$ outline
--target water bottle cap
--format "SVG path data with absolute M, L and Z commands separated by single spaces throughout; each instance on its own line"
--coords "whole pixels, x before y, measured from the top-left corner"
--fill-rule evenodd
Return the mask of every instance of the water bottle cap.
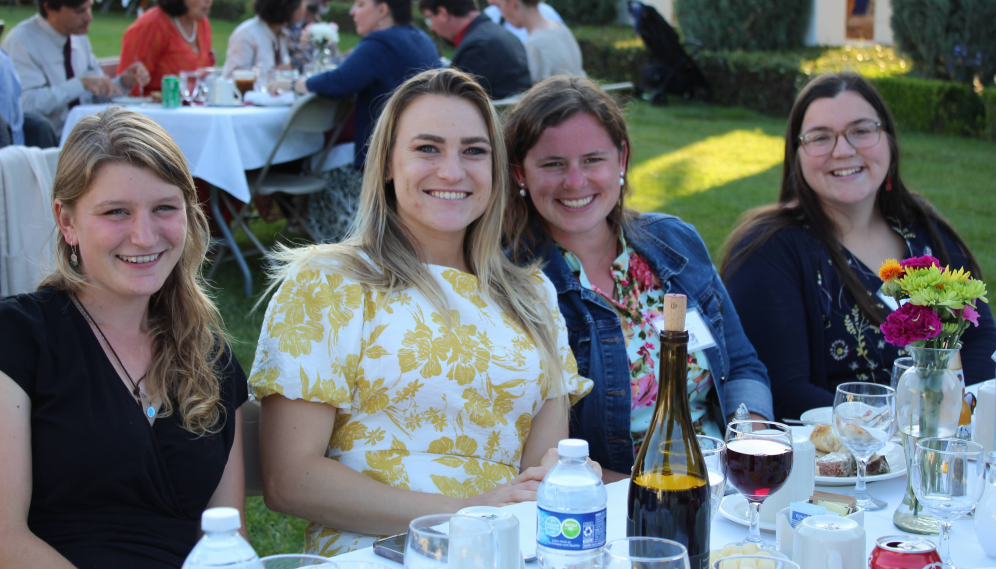
M 205 510 L 202 514 L 201 528 L 205 533 L 212 532 L 230 532 L 239 530 L 241 526 L 241 522 L 239 513 L 237 509 L 229 507 L 216 507 Z
M 589 453 L 589 447 L 587 441 L 579 439 L 565 439 L 558 442 L 558 454 L 560 457 L 579 458 L 587 458 Z

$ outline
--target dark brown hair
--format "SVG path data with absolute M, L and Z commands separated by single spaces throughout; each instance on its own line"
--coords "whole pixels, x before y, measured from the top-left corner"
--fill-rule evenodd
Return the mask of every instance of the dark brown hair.
M 505 212 L 505 240 L 514 262 L 528 260 L 532 246 L 546 238 L 545 223 L 529 197 L 520 197 L 511 169 L 522 166 L 526 156 L 547 128 L 554 127 L 581 113 L 586 113 L 595 118 L 604 129 L 618 150 L 631 148 L 625 117 L 616 102 L 595 83 L 584 77 L 558 75 L 547 79 L 533 86 L 508 115 L 504 130 L 508 159 L 510 164 L 508 190 L 510 194 Z M 629 190 L 628 181 L 621 186 L 619 201 L 607 217 L 613 231 L 618 231 L 637 213 L 625 207 L 624 202 Z M 628 172 L 629 152 L 623 168 Z
M 886 317 L 877 307 L 861 281 L 848 264 L 837 238 L 838 228 L 821 206 L 815 193 L 805 180 L 799 162 L 801 127 L 808 108 L 817 99 L 834 98 L 847 90 L 858 94 L 873 107 L 879 117 L 884 135 L 890 149 L 890 164 L 886 176 L 892 183 L 892 191 L 885 191 L 885 180 L 877 193 L 876 204 L 883 216 L 905 225 L 915 223 L 925 227 L 935 256 L 945 265 L 950 264 L 950 257 L 935 225 L 948 232 L 967 257 L 968 269 L 977 278 L 982 278 L 978 263 L 967 246 L 950 225 L 925 198 L 908 190 L 900 175 L 900 154 L 894 119 L 877 90 L 864 78 L 852 72 L 824 74 L 811 82 L 800 92 L 790 113 L 785 140 L 785 155 L 778 203 L 757 208 L 746 213 L 725 243 L 720 273 L 724 279 L 735 273 L 752 254 L 780 230 L 793 226 L 806 226 L 808 233 L 818 240 L 828 253 L 847 290 L 865 316 L 878 326 Z

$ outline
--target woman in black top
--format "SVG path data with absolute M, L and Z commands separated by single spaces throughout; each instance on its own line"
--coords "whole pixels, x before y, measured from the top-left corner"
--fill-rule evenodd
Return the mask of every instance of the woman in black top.
M 197 540 L 200 514 L 206 507 L 229 506 L 245 510 L 239 406 L 248 398 L 245 376 L 225 342 L 218 311 L 204 293 L 200 272 L 209 234 L 186 163 L 178 147 L 161 127 L 141 114 L 110 108 L 77 124 L 62 151 L 53 191 L 56 222 L 57 269 L 35 293 L 0 299 L 0 505 L 0 568 L 178 568 Z
M 879 291 L 882 285 L 877 270 L 887 258 L 901 259 L 932 254 L 944 265 L 969 270 L 975 278 L 982 279 L 976 258 L 952 227 L 926 199 L 908 190 L 901 179 L 896 125 L 880 95 L 868 81 L 852 72 L 820 76 L 800 92 L 789 118 L 782 182 L 778 203 L 752 211 L 729 238 L 721 272 L 747 335 L 768 370 L 776 417 L 796 417 L 810 408 L 832 405 L 837 384 L 852 381 L 872 381 L 888 385 L 894 360 L 905 351 L 886 342 L 879 327 L 891 309 Z M 979 322 L 963 334 L 961 354 L 966 383 L 971 384 L 993 377 L 994 367 L 990 357 L 996 347 L 996 327 L 988 303 L 978 303 Z

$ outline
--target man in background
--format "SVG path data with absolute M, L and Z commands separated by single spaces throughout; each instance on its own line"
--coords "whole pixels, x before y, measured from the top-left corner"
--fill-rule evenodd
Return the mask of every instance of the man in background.
M 496 23 L 500 25 L 512 33 L 524 44 L 528 35 L 528 31 L 524 28 L 520 28 L 513 26 L 507 21 L 503 17 L 500 9 L 495 0 L 488 0 L 489 5 L 483 12 Z M 543 17 L 554 22 L 564 25 L 563 19 L 553 7 L 544 2 L 540 2 L 538 6 L 540 12 Z
M 91 8 L 94 0 L 39 0 L 39 14 L 21 22 L 9 32 L 0 47 L 10 55 L 21 84 L 21 105 L 24 113 L 37 113 L 48 120 L 58 137 L 69 109 L 75 105 L 107 101 L 109 97 L 127 92 L 136 84 L 145 85 L 149 79 L 149 73 L 139 61 L 113 80 L 105 76 L 86 35 L 92 18 Z
M 456 47 L 452 60 L 452 66 L 474 75 L 493 99 L 502 99 L 526 90 L 532 85 L 524 47 L 514 35 L 493 22 L 490 18 L 479 11 L 475 0 L 419 0 L 419 8 L 427 18 L 432 31 Z

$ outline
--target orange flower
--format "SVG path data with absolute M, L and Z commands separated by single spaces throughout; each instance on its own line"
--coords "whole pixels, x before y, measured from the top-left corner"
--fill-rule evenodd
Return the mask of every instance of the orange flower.
M 905 273 L 904 269 L 896 259 L 887 259 L 882 265 L 879 270 L 879 277 L 883 282 L 887 282 L 896 278 L 902 277 Z

